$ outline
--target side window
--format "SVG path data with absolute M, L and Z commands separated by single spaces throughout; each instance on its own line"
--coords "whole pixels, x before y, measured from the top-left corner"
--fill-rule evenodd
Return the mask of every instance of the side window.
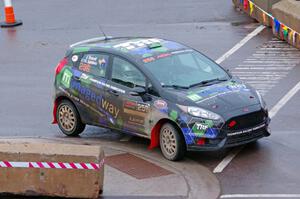
M 109 55 L 101 54 L 84 54 L 80 61 L 80 62 L 78 67 L 80 71 L 92 74 L 96 76 L 103 77 L 105 77 L 106 70 L 108 65 Z
M 125 86 L 132 88 L 139 86 L 140 87 L 146 87 L 146 84 L 145 77 L 135 66 L 128 62 L 120 58 L 116 57 L 115 57 L 113 61 L 112 70 L 112 81 Z

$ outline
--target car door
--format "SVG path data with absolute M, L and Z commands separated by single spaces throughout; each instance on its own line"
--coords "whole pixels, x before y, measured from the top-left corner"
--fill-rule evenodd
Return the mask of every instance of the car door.
M 80 111 L 82 119 L 85 123 L 98 125 L 99 124 L 106 126 L 109 116 L 101 107 L 101 103 L 105 97 L 105 88 L 104 86 L 107 80 L 106 78 L 107 70 L 109 63 L 110 55 L 98 52 L 87 52 L 83 53 L 78 62 L 75 66 L 73 72 L 73 78 L 71 82 L 71 87 L 73 94 L 77 97 L 80 104 Z
M 146 89 L 146 78 L 141 71 L 137 69 L 135 65 L 124 59 L 115 55 L 112 59 L 110 80 L 108 80 L 107 93 L 107 97 L 104 104 L 102 108 L 106 109 L 114 115 L 114 120 L 115 124 L 114 127 L 120 130 L 142 135 L 147 136 L 146 132 L 149 128 L 150 112 L 150 103 L 141 96 L 132 95 L 131 92 L 135 87 L 141 87 Z

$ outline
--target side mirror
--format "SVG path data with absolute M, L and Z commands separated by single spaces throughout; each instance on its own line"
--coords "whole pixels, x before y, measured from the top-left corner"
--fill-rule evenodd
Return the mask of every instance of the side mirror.
M 146 94 L 146 92 L 145 88 L 139 87 L 134 87 L 130 92 L 129 94 L 133 96 L 141 96 L 145 94 Z

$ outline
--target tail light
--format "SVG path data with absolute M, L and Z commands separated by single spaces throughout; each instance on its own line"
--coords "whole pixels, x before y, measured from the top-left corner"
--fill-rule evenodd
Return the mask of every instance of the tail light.
M 56 67 L 55 71 L 55 75 L 58 75 L 63 68 L 67 63 L 68 62 L 67 58 L 63 58 Z

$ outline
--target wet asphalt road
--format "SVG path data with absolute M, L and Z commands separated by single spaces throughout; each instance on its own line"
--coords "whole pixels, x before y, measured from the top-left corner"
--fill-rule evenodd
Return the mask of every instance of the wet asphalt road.
M 63 56 L 68 45 L 77 41 L 101 35 L 99 28 L 99 24 L 107 35 L 118 36 L 154 36 L 172 39 L 189 45 L 203 52 L 212 58 L 217 59 L 258 26 L 249 18 L 233 9 L 230 1 L 210 0 L 188 0 L 184 1 L 174 0 L 159 1 L 129 0 L 124 1 L 110 0 L 103 1 L 91 0 L 86 1 L 72 0 L 54 0 L 48 1 L 28 0 L 24 1 L 14 0 L 16 17 L 23 19 L 24 25 L 13 29 L 0 29 L 0 97 L 0 136 L 62 136 L 56 126 L 51 125 L 52 113 L 52 89 L 55 66 Z M 217 175 L 221 183 L 223 194 L 233 194 L 300 193 L 300 175 L 298 171 L 300 167 L 299 124 L 300 117 L 298 108 L 300 104 L 300 92 L 288 102 L 272 120 L 272 136 L 250 145 L 245 148 L 222 173 Z M 285 63 L 278 60 L 269 63 L 276 65 L 287 65 L 291 62 L 295 63 L 290 70 L 269 69 L 261 70 L 267 74 L 276 74 L 279 78 L 258 85 L 256 78 L 251 82 L 266 92 L 264 96 L 270 108 L 274 106 L 283 95 L 300 81 L 300 64 L 295 61 L 299 52 L 295 51 L 289 53 L 286 46 L 274 40 L 270 30 L 266 29 L 229 58 L 222 65 L 236 74 L 246 78 L 250 82 L 252 77 L 258 76 L 253 71 L 244 69 L 250 64 L 257 65 L 261 62 L 265 64 L 276 58 L 266 55 L 275 53 L 271 50 L 277 48 L 284 55 Z M 190 153 L 188 157 L 206 166 L 212 170 L 222 159 L 226 155 L 227 151 L 215 153 Z M 107 139 L 118 140 L 121 135 L 117 133 L 105 132 L 98 128 L 90 127 L 85 132 L 84 136 L 102 136 Z M 128 144 L 137 140 L 133 138 Z M 262 82 L 267 80 L 262 78 Z

